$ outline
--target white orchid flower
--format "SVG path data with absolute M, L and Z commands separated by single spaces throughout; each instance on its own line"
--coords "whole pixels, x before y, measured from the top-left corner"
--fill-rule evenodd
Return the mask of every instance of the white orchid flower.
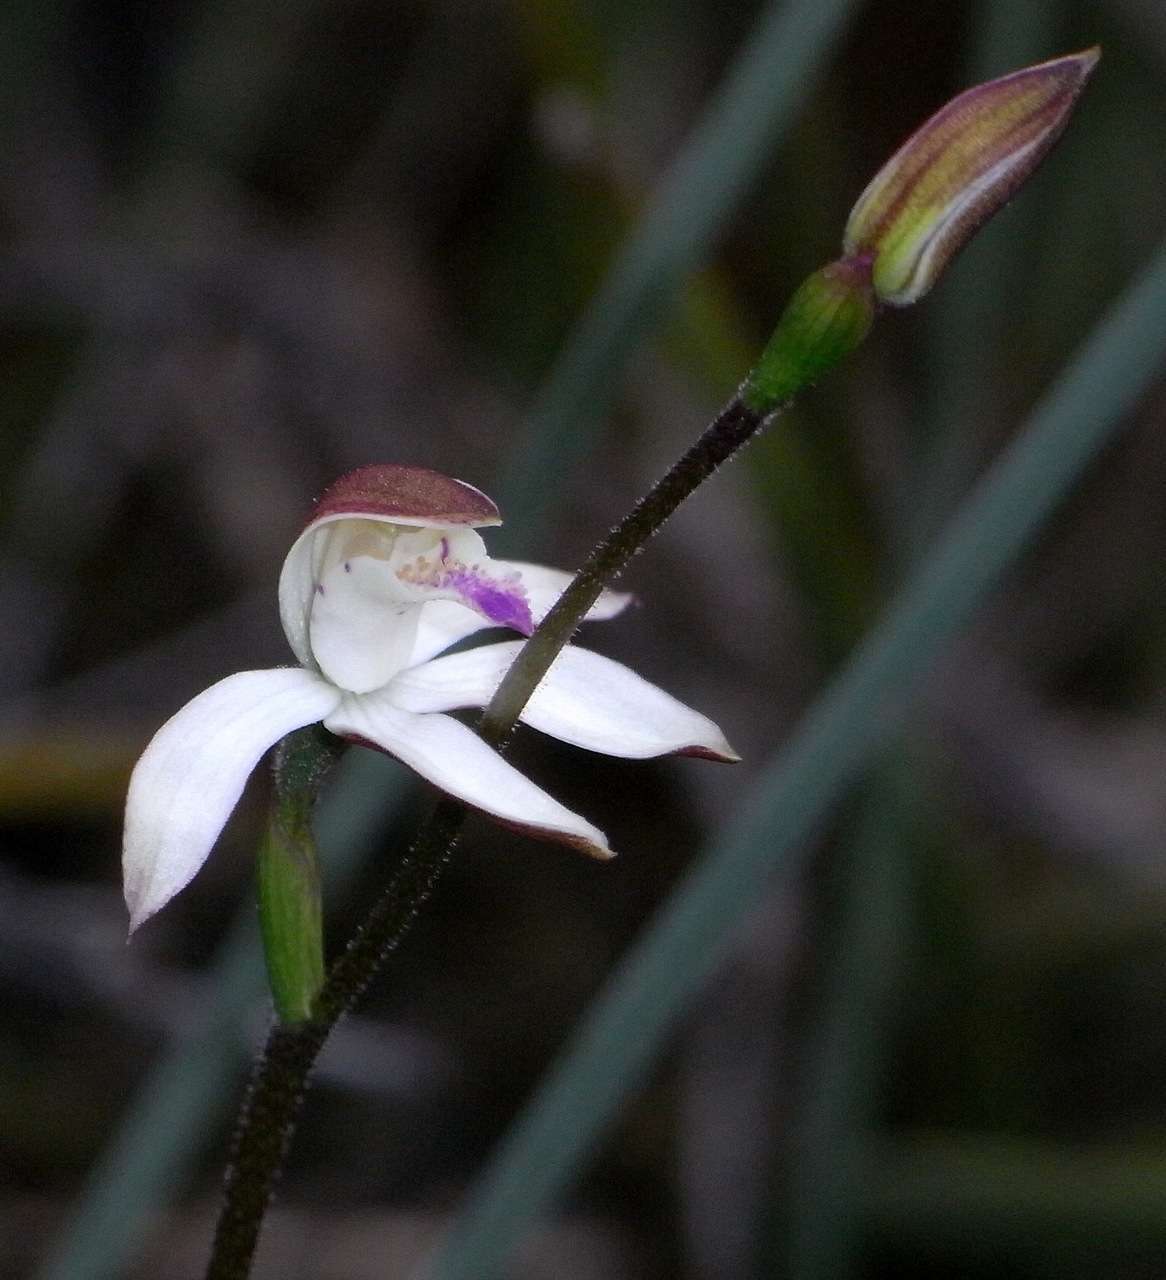
M 485 705 L 525 641 L 502 642 L 442 657 L 443 650 L 483 628 L 502 626 L 529 635 L 569 582 L 572 575 L 540 566 L 489 559 L 476 527 L 501 523 L 496 505 L 476 488 L 425 469 L 385 465 L 362 468 L 341 478 L 319 498 L 311 520 L 286 557 L 279 583 L 280 613 L 298 667 L 232 674 L 194 698 L 157 732 L 134 769 L 127 799 L 123 860 L 125 893 L 133 931 L 187 885 L 206 860 L 258 760 L 285 734 L 317 721 L 334 734 L 393 754 L 443 791 L 504 824 L 536 837 L 566 843 L 600 859 L 612 856 L 605 834 L 546 794 L 446 711 Z M 523 711 L 522 721 L 561 740 L 615 756 L 635 758 L 684 753 L 728 762 L 738 759 L 715 724 L 617 663 L 572 645 L 563 650 Z M 621 612 L 630 597 L 604 591 L 588 618 L 605 620 Z

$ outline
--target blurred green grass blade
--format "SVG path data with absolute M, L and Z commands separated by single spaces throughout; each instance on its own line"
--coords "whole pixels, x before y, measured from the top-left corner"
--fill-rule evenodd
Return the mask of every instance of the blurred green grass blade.
M 965 1274 L 1002 1274 L 1001 1261 L 1007 1257 L 1010 1275 L 1159 1276 L 1166 1243 L 1166 1148 L 1143 1139 L 1097 1144 L 932 1130 L 901 1136 L 881 1147 L 863 1195 L 864 1214 L 873 1237 L 905 1254 L 928 1257 L 937 1274 L 948 1274 L 945 1263 L 957 1259 Z
M 804 1100 L 797 1108 L 796 1158 L 791 1171 L 788 1213 L 775 1215 L 785 1226 L 772 1249 L 781 1273 L 795 1280 L 842 1280 L 854 1273 L 863 1230 L 862 1193 L 871 1168 L 873 1127 L 882 1105 L 887 1045 L 893 1025 L 898 992 L 912 929 L 912 863 L 919 840 L 913 829 L 918 806 L 914 783 L 917 773 L 905 753 L 898 753 L 874 773 L 856 822 L 852 824 L 853 838 L 843 869 L 845 898 L 835 935 L 826 941 L 830 949 L 821 1014 L 811 1039 Z
M 492 492 L 507 515 L 509 534 L 502 530 L 504 543 L 518 536 L 527 547 L 546 527 L 561 500 L 561 486 L 547 484 L 547 477 L 567 475 L 591 448 L 595 426 L 611 403 L 621 364 L 703 255 L 711 241 L 757 177 L 808 88 L 811 74 L 855 5 L 855 0 L 770 0 L 754 32 L 726 76 L 671 173 L 615 261 L 555 363 Z
M 133 1100 L 114 1138 L 90 1173 L 75 1214 L 37 1274 L 40 1280 L 113 1280 L 125 1273 L 157 1209 L 178 1189 L 191 1164 L 222 1131 L 224 1121 L 238 1107 L 238 1084 L 247 1055 L 248 1021 L 266 1001 L 266 977 L 254 909 L 249 901 L 219 950 L 217 962 L 207 975 L 208 1002 L 181 1040 L 166 1050 Z M 386 824 L 389 811 L 412 787 L 411 775 L 370 751 L 349 752 L 319 806 L 316 825 L 329 896 L 342 894 Z
M 1166 252 L 1166 248 L 1099 323 L 1084 348 L 961 509 L 930 556 L 891 604 L 883 619 L 800 724 L 787 748 L 766 766 L 738 817 L 680 885 L 589 1011 L 569 1048 L 515 1125 L 427 1273 L 435 1280 L 492 1280 L 522 1235 L 565 1185 L 628 1093 L 638 1086 L 688 1001 L 717 965 L 735 927 L 775 869 L 790 871 L 802 843 L 901 723 L 916 685 L 1007 569 L 1038 533 L 1050 514 L 1160 370 L 1166 343 Z
M 218 1132 L 243 1064 L 245 1020 L 263 998 L 263 959 L 251 910 L 246 919 L 237 921 L 207 981 L 214 986 L 207 1007 L 192 1017 L 188 1035 L 165 1050 L 121 1119 L 116 1134 L 90 1172 L 78 1208 L 38 1271 L 39 1280 L 110 1280 L 124 1273 L 157 1207 L 169 1197 L 193 1156 L 201 1152 L 207 1136 Z

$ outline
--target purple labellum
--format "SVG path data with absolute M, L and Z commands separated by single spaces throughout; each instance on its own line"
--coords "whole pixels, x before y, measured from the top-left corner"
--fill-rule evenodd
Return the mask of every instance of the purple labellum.
M 467 566 L 463 561 L 448 561 L 449 541 L 443 537 L 441 541 L 441 558 L 434 561 L 421 556 L 397 570 L 397 575 L 402 582 L 456 594 L 470 608 L 496 625 L 508 627 L 527 635 L 533 634 L 534 624 L 519 573 L 512 573 L 500 578 L 493 578 L 478 565 Z
M 499 626 L 504 626 L 529 636 L 535 629 L 524 589 L 517 577 L 501 580 L 492 579 L 473 569 L 460 568 L 442 576 L 441 587 L 456 590 L 471 608 Z

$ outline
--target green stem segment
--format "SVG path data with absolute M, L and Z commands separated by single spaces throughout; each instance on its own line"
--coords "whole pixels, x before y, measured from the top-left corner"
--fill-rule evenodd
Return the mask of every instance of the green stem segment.
M 306 819 L 324 766 L 319 740 L 300 742 L 292 734 L 277 754 L 277 807 L 264 849 L 277 883 L 273 892 L 264 889 L 265 943 L 282 1024 L 273 1029 L 244 1102 L 206 1280 L 247 1280 L 264 1212 L 294 1129 L 310 1068 L 333 1025 L 357 1000 L 429 899 L 458 838 L 466 811 L 460 804 L 444 800 L 421 830 L 387 888 L 320 987 L 313 957 L 318 954 L 318 895 L 300 855 L 312 847 Z M 741 390 L 655 486 L 591 553 L 587 562 L 524 647 L 479 721 L 479 733 L 501 749 L 534 689 L 602 591 L 690 494 L 769 422 L 797 392 L 840 360 L 864 338 L 875 310 L 869 289 L 869 260 L 849 258 L 815 273 L 792 298 L 760 360 Z M 303 926 L 305 937 L 268 942 L 269 927 L 280 933 Z
M 867 253 L 843 258 L 824 267 L 809 276 L 791 298 L 759 360 L 742 387 L 741 396 L 753 409 L 768 413 L 834 366 L 861 343 L 870 329 L 877 307 L 871 282 L 873 256 Z
M 338 755 L 336 740 L 315 726 L 287 735 L 276 748 L 273 761 L 274 793 L 267 828 L 260 846 L 258 861 L 259 909 L 263 945 L 271 989 L 279 1022 L 290 1026 L 310 1019 L 325 977 L 321 911 L 321 890 L 316 847 L 310 818 L 321 781 Z
M 277 1017 L 282 1024 L 294 1024 L 308 1019 L 324 978 L 320 880 L 315 847 L 310 828 L 310 806 L 294 799 L 274 805 L 259 849 L 258 864 L 259 909 L 264 954 Z

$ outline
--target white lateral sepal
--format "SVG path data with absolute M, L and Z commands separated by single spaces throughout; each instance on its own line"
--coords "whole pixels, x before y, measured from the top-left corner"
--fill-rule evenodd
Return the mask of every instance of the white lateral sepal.
M 573 645 L 561 651 L 522 712 L 521 721 L 562 741 L 616 757 L 640 759 L 672 754 L 688 754 L 729 762 L 739 759 L 715 723 L 617 662 Z M 396 706 L 420 713 L 484 706 L 526 642 L 515 640 L 442 657 L 398 674 L 386 689 Z
M 131 932 L 187 885 L 203 864 L 241 794 L 248 777 L 263 754 L 285 734 L 322 719 L 340 703 L 341 692 L 315 674 L 299 667 L 233 674 L 201 693 L 169 719 L 152 739 L 132 773 L 127 800 L 123 860 L 125 894 L 131 917 Z
M 554 799 L 519 772 L 461 723 L 443 714 L 418 715 L 396 706 L 385 689 L 367 695 L 346 695 L 338 709 L 324 719 L 325 727 L 334 733 L 369 743 L 396 757 L 441 790 L 509 826 L 538 838 L 568 844 L 596 858 L 613 857 L 604 833 Z

